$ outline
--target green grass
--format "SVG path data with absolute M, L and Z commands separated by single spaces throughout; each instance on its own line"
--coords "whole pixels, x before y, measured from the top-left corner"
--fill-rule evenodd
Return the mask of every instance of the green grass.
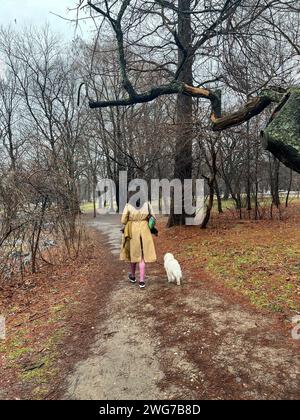
M 63 340 L 67 332 L 67 327 L 60 326 L 61 320 L 66 316 L 67 306 L 60 304 L 51 307 L 49 317 L 45 319 L 36 320 L 31 322 L 24 322 L 15 330 L 9 328 L 9 333 L 7 339 L 0 343 L 0 356 L 5 358 L 5 365 L 7 369 L 12 369 L 15 373 L 22 387 L 32 389 L 32 398 L 37 399 L 42 399 L 49 391 L 49 384 L 54 377 L 58 373 L 57 362 L 59 352 L 57 347 Z M 45 334 L 40 334 L 44 326 L 49 333 Z M 11 311 L 7 311 L 6 316 L 10 316 Z M 29 366 L 33 366 L 32 370 L 26 370 Z M 53 328 L 49 327 L 53 325 Z
M 222 204 L 223 210 L 230 209 L 235 209 L 235 203 L 234 201 L 231 197 L 230 199 L 224 200 L 222 198 Z M 258 199 L 260 207 L 261 206 L 270 206 L 272 202 L 272 198 L 269 196 L 265 197 L 259 197 Z M 300 198 L 294 197 L 295 196 L 290 196 L 289 201 L 290 204 L 299 204 L 300 202 Z M 281 203 L 284 207 L 285 205 L 286 199 L 286 195 L 281 195 L 280 197 Z M 242 203 L 245 207 L 246 198 L 247 197 L 243 194 L 241 198 L 242 198 Z M 217 199 L 215 196 L 214 203 L 214 209 L 217 209 L 218 205 L 217 203 Z M 255 205 L 255 202 L 253 198 L 251 198 L 251 203 L 253 209 Z
M 196 267 L 200 264 L 204 265 L 205 271 L 218 281 L 223 283 L 227 287 L 235 290 L 248 298 L 255 306 L 276 312 L 281 311 L 291 311 L 300 310 L 300 229 L 293 223 L 283 225 L 274 223 L 257 224 L 253 223 L 251 228 L 247 225 L 239 225 L 233 226 L 229 229 L 221 230 L 214 229 L 205 231 L 197 238 L 182 244 L 180 253 L 183 260 L 187 257 L 193 260 Z
M 80 207 L 81 209 L 81 211 L 85 212 L 89 213 L 87 212 L 92 212 L 94 209 L 93 203 L 91 202 L 85 202 L 87 203 L 82 203 Z

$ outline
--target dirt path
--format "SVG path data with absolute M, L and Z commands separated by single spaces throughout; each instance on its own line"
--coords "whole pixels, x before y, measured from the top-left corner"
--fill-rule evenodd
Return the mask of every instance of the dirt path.
M 274 324 L 275 319 L 263 315 L 209 290 L 204 282 L 194 281 L 187 273 L 183 287 L 167 284 L 161 262 L 150 267 L 146 290 L 140 290 L 126 281 L 127 267 L 118 260 L 120 236 L 118 218 L 109 216 L 89 223 L 91 227 L 99 230 L 107 236 L 107 245 L 111 248 L 112 280 L 115 289 L 108 305 L 98 310 L 104 313 L 104 321 L 96 327 L 96 339 L 90 350 L 90 356 L 76 365 L 74 370 L 67 380 L 66 399 L 198 399 L 299 399 L 300 370 L 299 347 L 285 334 L 279 325 Z M 121 273 L 116 278 L 115 272 Z
M 118 279 L 112 278 L 115 289 L 110 302 L 105 311 L 107 320 L 98 328 L 96 341 L 91 350 L 91 356 L 86 360 L 78 364 L 74 372 L 68 380 L 69 385 L 66 398 L 77 399 L 141 399 L 145 395 L 150 395 L 153 399 L 160 398 L 160 390 L 157 384 L 164 376 L 155 349 L 155 341 L 150 336 L 150 332 L 153 326 L 150 319 L 147 320 L 147 329 L 144 324 L 145 320 L 135 316 L 131 310 L 141 298 L 141 291 L 136 287 L 132 286 L 125 281 L 127 274 L 126 267 L 118 261 L 120 246 L 120 228 L 117 217 L 105 217 L 100 221 L 90 221 L 89 226 L 100 231 L 107 236 L 107 242 L 105 246 L 109 246 L 112 255 L 111 264 L 120 265 L 121 273 Z

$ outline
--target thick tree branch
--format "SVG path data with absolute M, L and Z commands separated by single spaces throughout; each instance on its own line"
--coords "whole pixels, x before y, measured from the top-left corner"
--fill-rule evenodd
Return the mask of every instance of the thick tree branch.
M 249 99 L 245 106 L 238 110 L 229 114 L 222 115 L 222 105 L 221 92 L 199 87 L 192 86 L 192 79 L 186 76 L 182 70 L 186 64 L 190 64 L 199 48 L 215 37 L 229 34 L 248 27 L 250 23 L 256 21 L 260 15 L 264 20 L 279 32 L 293 47 L 298 54 L 300 52 L 297 42 L 284 32 L 282 28 L 262 14 L 279 0 L 269 0 L 258 6 L 261 2 L 257 0 L 257 5 L 250 14 L 237 21 L 231 18 L 242 4 L 242 0 L 225 0 L 219 11 L 214 10 L 214 20 L 204 23 L 205 27 L 198 39 L 185 39 L 185 32 L 180 31 L 180 18 L 178 24 L 178 31 L 173 27 L 177 22 L 169 22 L 168 17 L 164 13 L 164 9 L 171 9 L 180 17 L 187 12 L 183 19 L 190 19 L 191 0 L 182 0 L 178 2 L 178 6 L 174 6 L 170 0 L 154 0 L 162 9 L 161 15 L 164 25 L 172 35 L 179 52 L 179 63 L 172 82 L 160 86 L 156 86 L 145 92 L 138 93 L 130 81 L 126 59 L 126 53 L 122 21 L 132 0 L 123 0 L 117 14 L 115 10 L 117 2 L 112 2 L 114 6 L 108 7 L 108 1 L 104 1 L 104 11 L 99 7 L 99 3 L 93 4 L 92 0 L 88 0 L 88 5 L 110 23 L 115 34 L 117 43 L 122 84 L 127 94 L 125 98 L 118 100 L 90 101 L 90 108 L 101 108 L 119 106 L 130 106 L 136 104 L 150 102 L 163 95 L 181 94 L 209 100 L 211 104 L 211 119 L 213 131 L 221 131 L 248 121 L 260 113 L 273 102 L 279 102 L 282 106 L 280 110 L 280 118 L 276 117 L 263 133 L 266 149 L 271 151 L 274 155 L 289 167 L 300 172 L 299 119 L 299 113 L 300 95 L 299 90 L 289 91 L 290 95 L 285 103 L 283 98 L 284 94 L 273 89 L 265 89 L 256 97 Z M 289 119 L 288 111 L 291 115 L 289 123 L 291 128 L 285 129 L 284 124 Z M 286 131 L 290 131 L 289 138 Z
M 93 4 L 92 0 L 88 0 L 87 4 L 94 10 L 105 18 L 109 21 L 113 30 L 114 30 L 117 42 L 119 59 L 120 68 L 122 79 L 122 83 L 124 88 L 127 92 L 130 98 L 133 98 L 137 95 L 134 88 L 129 79 L 127 73 L 127 64 L 125 51 L 124 44 L 124 36 L 122 28 L 122 19 L 127 9 L 131 2 L 131 0 L 125 0 L 123 1 L 117 16 L 117 19 L 114 19 L 111 15 L 108 6 L 106 12 L 99 7 Z
M 299 126 L 300 116 L 300 88 L 295 87 L 288 90 L 288 91 L 274 111 L 266 128 L 261 133 L 264 148 L 269 151 L 278 159 L 288 167 L 297 172 L 300 173 L 300 130 Z
M 214 91 L 201 87 L 195 87 L 179 82 L 174 82 L 167 85 L 163 85 L 153 88 L 146 92 L 140 94 L 136 94 L 128 98 L 118 100 L 104 101 L 90 101 L 90 108 L 102 108 L 116 106 L 128 106 L 140 103 L 150 102 L 163 95 L 180 94 L 188 95 L 197 98 L 203 98 L 210 101 L 212 110 L 211 113 L 212 129 L 215 131 L 221 131 L 228 128 L 239 125 L 249 120 L 260 113 L 273 102 L 278 102 L 283 98 L 283 93 L 278 92 L 271 90 L 266 90 L 262 91 L 260 96 L 250 99 L 243 108 L 228 115 L 222 115 L 222 108 L 221 91 Z
M 182 83 L 175 82 L 167 85 L 162 85 L 158 87 L 155 87 L 146 92 L 139 94 L 136 93 L 128 98 L 124 99 L 107 101 L 89 101 L 90 108 L 102 108 L 114 106 L 128 106 L 136 104 L 150 102 L 159 97 L 165 95 L 183 93 L 184 87 Z
M 212 127 L 213 131 L 221 131 L 231 127 L 236 126 L 248 121 L 255 116 L 260 114 L 265 108 L 269 106 L 272 102 L 270 98 L 266 96 L 257 97 L 252 99 L 247 102 L 243 108 L 230 114 L 217 118 L 212 114 L 212 123 L 213 123 Z

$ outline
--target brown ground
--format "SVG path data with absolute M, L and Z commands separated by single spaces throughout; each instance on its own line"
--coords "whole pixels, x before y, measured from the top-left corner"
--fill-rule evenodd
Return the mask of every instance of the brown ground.
M 106 219 L 104 224 L 99 221 L 91 227 L 98 229 L 93 235 L 94 245 L 90 244 L 86 256 L 75 262 L 69 263 L 64 277 L 60 269 L 49 269 L 47 282 L 45 282 L 45 270 L 41 279 L 35 278 L 35 286 L 24 290 L 21 298 L 4 290 L 6 308 L 10 307 L 9 326 L 9 338 L 6 349 L 2 347 L 2 376 L 0 380 L 0 394 L 2 398 L 127 399 L 260 399 L 299 399 L 299 344 L 291 339 L 291 326 L 286 314 L 275 314 L 254 308 L 244 295 L 227 287 L 209 275 L 204 266 L 196 269 L 193 258 L 187 258 L 182 262 L 185 279 L 182 287 L 167 284 L 162 264 L 162 254 L 167 250 L 178 252 L 186 239 L 180 229 L 165 231 L 161 225 L 158 246 L 159 262 L 149 267 L 146 290 L 142 291 L 126 282 L 127 267 L 117 259 L 118 229 L 115 219 Z M 11 302 L 27 301 L 14 314 Z M 47 320 L 38 317 L 47 312 Z M 19 326 L 21 318 L 26 325 Z M 28 351 L 18 352 L 26 346 Z M 57 330 L 62 335 L 54 337 Z M 26 333 L 20 334 L 23 327 Z

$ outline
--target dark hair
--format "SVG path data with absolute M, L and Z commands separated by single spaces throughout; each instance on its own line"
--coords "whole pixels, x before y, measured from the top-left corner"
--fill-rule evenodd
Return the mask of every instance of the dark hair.
M 137 190 L 135 191 L 129 191 L 128 194 L 128 203 L 130 202 L 131 205 L 137 209 L 140 209 L 148 200 L 148 198 L 146 194 L 144 194 L 142 190 Z M 132 202 L 132 197 L 137 193 L 139 193 L 139 197 L 137 200 L 133 200 Z

